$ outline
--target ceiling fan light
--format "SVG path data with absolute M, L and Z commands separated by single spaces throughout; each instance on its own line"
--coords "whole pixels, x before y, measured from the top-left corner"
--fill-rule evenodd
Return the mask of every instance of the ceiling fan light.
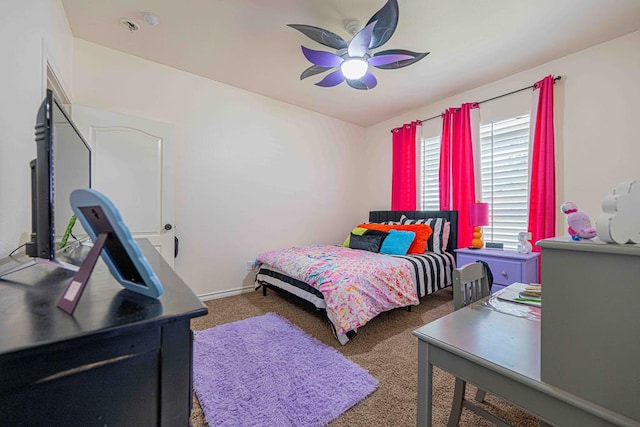
M 341 65 L 341 69 L 342 73 L 346 79 L 353 80 L 359 79 L 365 75 L 368 69 L 368 62 L 362 58 L 351 58 L 344 61 Z
M 371 17 L 364 28 L 358 21 L 351 21 L 346 23 L 346 29 L 353 37 L 348 43 L 342 37 L 330 31 L 310 25 L 288 24 L 288 26 L 296 29 L 315 42 L 333 49 L 334 52 L 319 51 L 302 47 L 303 55 L 313 65 L 305 70 L 300 77 L 301 80 L 310 76 L 322 73 L 339 66 L 340 68 L 327 75 L 314 85 L 321 87 L 334 87 L 346 81 L 347 85 L 358 90 L 369 90 L 377 87 L 377 80 L 372 72 L 372 67 L 380 69 L 393 69 L 402 68 L 415 63 L 427 56 L 430 52 L 422 53 L 401 49 L 392 49 L 374 53 L 371 51 L 385 44 L 396 30 L 399 15 L 398 0 L 386 0 L 386 4 Z

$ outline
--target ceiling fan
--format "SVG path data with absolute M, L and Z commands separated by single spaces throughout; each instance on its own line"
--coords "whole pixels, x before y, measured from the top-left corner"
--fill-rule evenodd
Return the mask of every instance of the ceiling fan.
M 313 65 L 305 70 L 300 76 L 301 80 L 311 76 L 319 74 L 337 67 L 338 69 L 328 74 L 315 85 L 323 87 L 334 87 L 345 81 L 353 88 L 361 90 L 373 89 L 377 84 L 377 80 L 371 72 L 370 67 L 382 69 L 393 69 L 400 68 L 413 64 L 426 56 L 431 52 L 419 53 L 401 49 L 394 49 L 373 53 L 371 51 L 381 46 L 389 40 L 397 27 L 399 12 L 397 0 L 388 0 L 384 6 L 370 18 L 366 25 L 362 29 L 359 21 L 353 21 L 347 24 L 347 30 L 354 34 L 352 39 L 348 42 L 338 35 L 330 31 L 314 26 L 295 24 L 287 25 L 301 32 L 311 39 L 325 46 L 336 49 L 336 53 L 311 49 L 301 46 L 303 54 Z

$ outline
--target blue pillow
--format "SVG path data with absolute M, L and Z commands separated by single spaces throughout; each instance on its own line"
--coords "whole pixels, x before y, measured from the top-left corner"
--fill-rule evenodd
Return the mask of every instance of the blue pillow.
M 391 229 L 388 236 L 384 240 L 380 249 L 380 254 L 399 255 L 406 255 L 409 248 L 415 238 L 415 233 L 412 231 L 403 231 Z

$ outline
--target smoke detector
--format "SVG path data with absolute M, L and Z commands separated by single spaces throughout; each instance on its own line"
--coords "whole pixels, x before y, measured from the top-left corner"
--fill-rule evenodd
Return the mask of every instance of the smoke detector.
M 132 32 L 135 32 L 140 30 L 140 26 L 134 21 L 130 19 L 126 18 L 122 18 L 119 23 L 126 29 Z

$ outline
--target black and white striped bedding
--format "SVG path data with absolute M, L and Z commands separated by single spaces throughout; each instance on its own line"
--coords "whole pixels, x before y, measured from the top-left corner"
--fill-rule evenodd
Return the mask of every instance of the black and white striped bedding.
M 455 256 L 448 252 L 440 254 L 430 253 L 415 255 L 393 256 L 404 260 L 411 265 L 413 283 L 416 285 L 417 295 L 423 297 L 452 284 L 452 272 L 455 267 Z M 289 276 L 285 273 L 271 266 L 263 264 L 258 271 L 256 278 L 256 289 L 265 284 L 278 288 L 309 302 L 319 309 L 326 309 L 326 305 L 321 292 L 304 282 Z
M 436 291 L 452 284 L 452 272 L 455 267 L 455 256 L 447 252 L 441 254 L 430 252 L 422 254 L 416 254 L 400 256 L 393 256 L 405 260 L 412 265 L 412 278 L 416 286 L 418 296 L 423 297 Z
M 294 278 L 279 270 L 273 267 L 262 263 L 257 273 L 255 283 L 255 290 L 262 286 L 269 285 L 276 288 L 281 289 L 297 297 L 307 301 L 318 309 L 326 310 L 326 304 L 323 296 L 321 292 L 304 282 Z

